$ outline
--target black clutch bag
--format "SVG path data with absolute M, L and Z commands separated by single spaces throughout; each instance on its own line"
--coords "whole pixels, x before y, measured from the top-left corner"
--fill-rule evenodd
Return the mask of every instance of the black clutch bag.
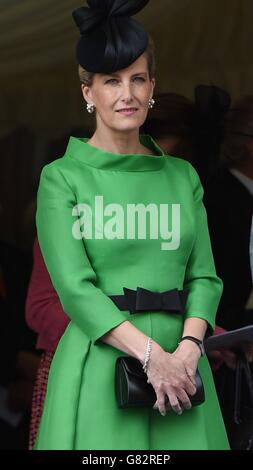
M 125 356 L 121 357 L 118 357 L 116 362 L 115 385 L 116 397 L 119 408 L 138 407 L 152 407 L 156 401 L 156 394 L 151 384 L 147 382 L 147 376 L 142 367 L 142 365 L 138 359 L 130 356 Z M 197 370 L 195 378 L 197 391 L 196 391 L 195 395 L 190 397 L 190 400 L 193 406 L 199 405 L 203 403 L 205 399 L 205 395 L 203 383 L 198 371 Z

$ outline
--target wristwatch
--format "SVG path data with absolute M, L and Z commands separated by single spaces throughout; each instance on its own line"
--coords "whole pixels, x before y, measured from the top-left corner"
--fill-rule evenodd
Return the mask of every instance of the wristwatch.
M 205 355 L 205 351 L 203 341 L 193 336 L 183 336 L 179 342 L 180 343 L 184 340 L 189 340 L 193 342 L 199 347 L 201 354 L 201 356 L 203 356 Z

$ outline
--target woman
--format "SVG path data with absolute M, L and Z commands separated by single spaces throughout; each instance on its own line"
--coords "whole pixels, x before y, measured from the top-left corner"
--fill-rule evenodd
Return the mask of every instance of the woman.
M 88 111 L 96 111 L 96 129 L 90 140 L 71 137 L 64 157 L 45 167 L 42 173 L 38 197 L 37 223 L 39 242 L 51 277 L 65 310 L 71 321 L 59 343 L 51 366 L 44 410 L 35 449 L 229 449 L 207 358 L 200 357 L 202 340 L 208 327 L 212 331 L 222 285 L 215 272 L 208 233 L 205 212 L 201 201 L 203 192 L 198 176 L 190 164 L 179 159 L 167 157 L 149 136 L 139 136 L 139 129 L 146 119 L 148 108 L 154 104 L 152 98 L 155 84 L 153 55 L 145 29 L 129 17 L 141 9 L 148 1 L 88 1 L 89 7 L 76 10 L 73 15 L 82 35 L 77 48 L 82 90 Z M 118 409 L 114 389 L 115 361 L 123 354 L 137 358 L 145 367 L 147 378 L 154 388 L 157 398 L 154 408 Z M 184 287 L 189 290 L 185 312 L 155 311 L 151 303 L 149 310 L 138 313 L 126 309 L 128 288 L 135 291 L 139 286 L 157 293 L 174 289 L 174 297 L 180 305 L 180 292 Z M 190 397 L 196 392 L 194 378 L 197 365 L 205 385 L 206 400 L 203 405 L 191 409 Z M 147 204 L 151 212 L 149 228 L 144 218 Z M 136 237 L 136 211 L 142 220 Z M 160 210 L 164 212 L 159 228 L 157 215 Z M 165 417 L 169 402 L 172 409 Z

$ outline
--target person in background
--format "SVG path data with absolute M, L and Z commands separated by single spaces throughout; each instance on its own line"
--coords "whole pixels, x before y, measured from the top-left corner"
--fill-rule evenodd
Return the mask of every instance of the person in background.
M 32 257 L 17 246 L 0 240 L 0 310 L 2 317 L 0 336 L 0 361 L 1 411 L 1 417 L 5 417 L 6 424 L 10 426 L 10 431 L 2 429 L 2 437 L 0 447 L 4 449 L 26 449 L 28 445 L 28 437 L 33 388 L 39 361 L 39 356 L 35 348 L 36 336 L 28 327 L 25 321 L 25 302 L 32 265 Z M 3 394 L 7 397 L 3 401 Z
M 37 237 L 34 242 L 33 255 L 33 267 L 28 290 L 25 309 L 26 321 L 29 327 L 38 334 L 36 347 L 41 353 L 40 362 L 37 371 L 36 380 L 33 393 L 29 440 L 29 449 L 31 450 L 34 445 L 45 399 L 48 375 L 53 356 L 60 339 L 69 323 L 70 319 L 64 312 L 59 297 L 53 286 L 43 258 Z
M 250 253 L 250 237 L 252 226 L 253 202 L 253 96 L 246 96 L 238 99 L 227 113 L 225 119 L 220 162 L 216 172 L 210 180 L 207 188 L 205 202 L 212 246 L 217 271 L 224 283 L 224 289 L 218 309 L 217 318 L 217 323 L 227 330 L 233 330 L 253 324 L 252 293 L 252 279 Z M 216 370 L 214 377 L 222 411 L 232 449 L 249 448 L 249 444 L 252 439 L 252 434 L 244 415 L 238 430 L 238 435 L 234 433 L 235 408 L 237 399 L 235 394 L 237 375 L 232 369 L 236 369 L 238 361 L 241 357 L 241 352 L 235 351 L 230 351 L 231 357 L 230 369 L 226 367 L 227 363 Z M 248 392 L 248 385 L 244 380 L 240 393 L 240 406 L 249 405 L 246 399 Z M 249 363 L 253 362 L 253 345 L 248 344 L 243 347 L 244 355 Z M 245 442 L 240 440 L 244 434 L 246 438 Z
M 193 165 L 197 172 L 205 189 L 208 181 L 217 168 L 221 142 L 223 135 L 223 129 L 224 117 L 230 106 L 231 101 L 230 96 L 224 89 L 213 85 L 200 85 L 195 86 L 193 93 L 195 100 L 191 100 L 185 96 L 174 93 L 163 93 L 155 96 L 156 102 L 156 106 L 151 111 L 143 127 L 143 131 L 148 134 L 153 135 L 157 142 L 166 153 L 187 160 Z
M 196 110 L 193 101 L 182 95 L 174 93 L 163 93 L 155 95 L 156 106 L 151 111 L 143 127 L 142 131 L 147 134 L 151 135 L 161 147 L 167 155 L 174 155 L 185 159 L 192 163 L 195 168 L 198 166 L 197 152 L 195 151 L 194 144 L 194 124 L 196 120 Z
M 249 249 L 253 209 L 253 96 L 247 96 L 239 99 L 226 115 L 224 131 L 224 137 L 221 148 L 221 162 L 206 191 L 205 205 L 207 210 L 209 227 L 212 245 L 217 271 L 224 283 L 224 288 L 217 314 L 217 323 L 225 329 L 230 330 L 253 324 L 253 311 L 245 308 L 252 290 L 252 282 Z

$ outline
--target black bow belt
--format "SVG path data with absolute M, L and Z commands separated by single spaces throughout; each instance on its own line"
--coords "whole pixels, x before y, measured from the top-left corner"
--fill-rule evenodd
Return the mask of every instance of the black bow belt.
M 114 295 L 108 296 L 116 305 L 121 310 L 129 310 L 131 314 L 146 311 L 170 311 L 183 314 L 184 312 L 188 293 L 188 289 L 179 290 L 175 289 L 159 293 L 160 292 L 154 292 L 138 287 L 137 290 L 133 290 L 123 287 L 124 295 Z

